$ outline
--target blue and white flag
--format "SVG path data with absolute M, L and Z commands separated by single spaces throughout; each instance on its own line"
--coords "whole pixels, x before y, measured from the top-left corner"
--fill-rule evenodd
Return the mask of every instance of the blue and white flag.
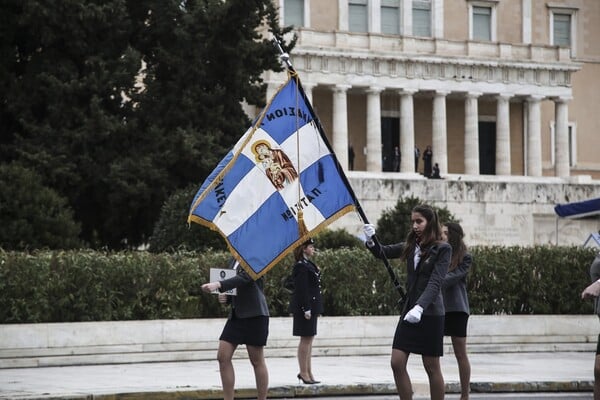
M 231 252 L 251 276 L 256 279 L 266 273 L 293 249 L 343 215 L 356 209 L 355 197 L 332 151 L 294 74 L 278 91 L 253 124 L 209 176 L 198 191 L 191 205 L 188 222 L 195 222 L 217 231 L 224 237 Z

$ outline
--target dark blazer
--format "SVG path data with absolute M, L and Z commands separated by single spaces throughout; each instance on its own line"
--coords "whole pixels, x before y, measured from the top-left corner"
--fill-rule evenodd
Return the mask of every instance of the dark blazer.
M 295 263 L 293 267 L 292 276 L 295 284 L 295 288 L 289 305 L 288 312 L 293 313 L 304 312 L 310 310 L 312 315 L 322 314 L 323 308 L 320 286 L 320 272 L 314 263 L 308 259 L 304 259 Z
M 446 312 L 464 312 L 468 314 L 470 313 L 467 291 L 466 289 L 467 283 L 466 278 L 472 263 L 472 254 L 466 253 L 462 260 L 454 270 L 449 272 L 444 279 L 442 287 L 445 308 Z
M 221 285 L 220 292 L 225 292 L 237 287 L 237 296 L 228 296 L 228 300 L 231 304 L 232 308 L 229 315 L 230 320 L 234 311 L 237 318 L 247 318 L 259 316 L 269 316 L 269 312 L 267 302 L 263 292 L 264 286 L 263 278 L 260 278 L 255 281 L 242 269 L 244 268 L 238 266 L 236 276 L 225 280 L 220 281 Z M 238 263 L 233 263 L 229 265 L 233 267 Z
M 592 263 L 590 267 L 590 273 L 591 281 L 594 282 L 600 279 L 600 253 L 598 253 Z M 594 300 L 594 310 L 596 314 L 600 317 L 600 297 L 596 297 Z
M 428 315 L 441 316 L 445 315 L 445 311 L 441 288 L 449 267 L 452 251 L 450 245 L 444 242 L 438 242 L 422 250 L 422 255 L 420 259 L 416 271 L 415 269 L 413 253 L 411 254 L 406 262 L 407 274 L 406 291 L 407 289 L 407 300 L 402 314 L 404 314 L 411 309 L 417 304 L 424 308 L 423 315 Z M 399 243 L 391 245 L 379 245 L 375 242 L 372 247 L 366 246 L 377 258 L 383 258 L 383 254 L 388 258 L 401 258 L 405 243 Z

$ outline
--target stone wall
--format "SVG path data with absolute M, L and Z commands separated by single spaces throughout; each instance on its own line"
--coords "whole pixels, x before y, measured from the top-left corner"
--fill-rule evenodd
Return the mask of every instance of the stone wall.
M 225 322 L 224 318 L 211 319 L 82 322 L 72 323 L 0 324 L 0 368 L 22 368 L 79 365 L 214 360 L 218 344 L 218 338 Z M 472 315 L 468 321 L 469 353 L 544 352 L 592 352 L 596 347 L 598 321 L 596 315 Z M 354 317 L 323 317 L 319 319 L 319 332 L 313 348 L 314 356 L 336 356 L 389 355 L 398 316 L 358 316 Z M 296 357 L 298 338 L 292 335 L 292 317 L 287 317 L 270 318 L 268 343 L 264 350 L 267 357 Z M 444 337 L 444 353 L 451 353 L 451 342 L 449 337 Z M 246 352 L 236 352 L 235 358 L 246 358 Z
M 557 178 L 506 177 L 480 176 L 450 175 L 440 180 L 426 179 L 416 174 L 388 173 L 371 173 L 359 171 L 348 171 L 347 177 L 370 223 L 376 223 L 383 211 L 394 207 L 399 198 L 414 196 L 439 207 L 446 207 L 460 220 L 466 234 L 466 240 L 469 245 L 522 245 L 527 246 L 544 244 L 583 245 L 591 233 L 600 231 L 600 216 L 582 219 L 572 219 L 558 218 L 554 211 L 554 205 L 587 200 L 600 197 L 600 182 L 573 177 L 569 183 Z M 343 228 L 356 235 L 362 234 L 362 223 L 357 213 L 350 213 L 334 223 L 332 229 Z

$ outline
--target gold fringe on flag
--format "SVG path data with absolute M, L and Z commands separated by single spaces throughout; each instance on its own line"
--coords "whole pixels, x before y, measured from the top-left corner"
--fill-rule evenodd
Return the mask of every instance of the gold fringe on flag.
M 298 210 L 298 219 L 299 233 L 299 237 L 301 237 L 301 238 L 308 234 L 308 230 L 304 222 L 303 213 L 302 209 Z

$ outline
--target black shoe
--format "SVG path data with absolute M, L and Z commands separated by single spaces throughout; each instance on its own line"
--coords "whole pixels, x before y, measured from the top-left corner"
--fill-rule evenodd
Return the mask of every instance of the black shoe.
M 298 380 L 303 382 L 305 384 L 311 384 L 318 383 L 320 382 L 313 381 L 309 379 L 310 380 L 306 380 L 301 376 L 300 372 L 297 376 Z

